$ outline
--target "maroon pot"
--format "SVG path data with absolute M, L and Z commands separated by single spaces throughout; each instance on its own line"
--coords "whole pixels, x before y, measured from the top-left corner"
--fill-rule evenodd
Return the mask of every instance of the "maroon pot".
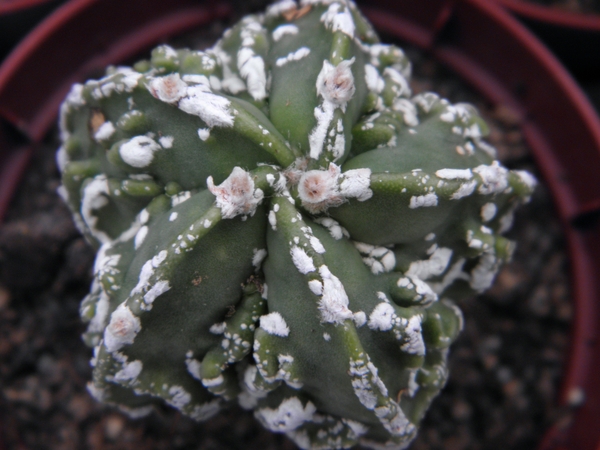
M 522 22 L 544 42 L 576 77 L 584 81 L 600 78 L 600 13 L 581 13 L 537 4 L 524 0 L 494 0 Z
M 550 430 L 540 446 L 544 450 L 598 450 L 600 438 L 600 386 L 594 378 L 600 371 L 600 302 L 600 286 L 594 274 L 600 273 L 600 191 L 600 121 L 581 91 L 566 71 L 535 37 L 498 5 L 487 0 L 430 0 L 423 2 L 408 0 L 364 0 L 358 2 L 373 24 L 381 31 L 427 50 L 480 91 L 490 102 L 508 106 L 520 115 L 523 131 L 546 183 L 551 189 L 568 243 L 572 269 L 572 290 L 575 307 L 570 350 L 562 388 L 561 403 L 568 405 L 574 394 L 583 393 L 585 400 L 568 426 Z M 29 156 L 55 122 L 58 106 L 73 82 L 79 81 L 111 64 L 128 59 L 164 38 L 204 24 L 229 13 L 227 6 L 208 6 L 208 0 L 127 0 L 70 0 L 33 31 L 0 66 L 0 218 L 3 213 Z

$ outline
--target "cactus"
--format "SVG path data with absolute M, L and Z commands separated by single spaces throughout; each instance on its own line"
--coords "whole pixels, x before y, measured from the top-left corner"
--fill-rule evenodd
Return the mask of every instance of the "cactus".
M 270 6 L 264 14 L 248 16 L 232 27 L 212 49 L 201 51 L 160 46 L 134 67 L 111 67 L 104 78 L 74 85 L 62 106 L 60 123 L 62 142 L 57 159 L 62 172 L 62 192 L 81 231 L 98 250 L 91 290 L 81 304 L 81 317 L 89 324 L 83 340 L 94 349 L 91 392 L 98 400 L 117 405 L 135 418 L 164 402 L 197 420 L 208 418 L 233 401 L 250 410 L 267 429 L 288 434 L 301 448 L 347 448 L 357 444 L 374 448 L 405 448 L 416 435 L 418 423 L 447 379 L 447 350 L 462 328 L 462 315 L 453 301 L 488 289 L 500 265 L 509 259 L 514 245 L 501 235 L 510 225 L 515 208 L 529 199 L 536 180 L 526 172 L 508 170 L 494 160 L 495 150 L 483 140 L 488 128 L 472 105 L 453 104 L 431 92 L 413 96 L 409 84 L 411 65 L 400 48 L 383 44 L 352 2 L 345 0 L 284 0 Z

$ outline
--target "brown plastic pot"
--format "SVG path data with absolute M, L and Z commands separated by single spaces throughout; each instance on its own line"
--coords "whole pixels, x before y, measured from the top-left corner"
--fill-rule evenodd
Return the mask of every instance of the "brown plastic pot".
M 523 131 L 545 181 L 552 192 L 568 243 L 572 270 L 572 290 L 575 307 L 569 354 L 562 387 L 561 402 L 567 406 L 574 394 L 583 393 L 585 401 L 574 413 L 574 420 L 565 427 L 550 429 L 540 445 L 540 450 L 598 450 L 600 440 L 600 384 L 596 383 L 596 374 L 600 372 L 600 286 L 595 276 L 600 270 L 600 177 L 596 176 L 600 165 L 600 122 L 594 110 L 573 80 L 550 52 L 524 27 L 499 6 L 486 0 L 429 0 L 425 2 L 410 0 L 364 0 L 357 2 L 379 31 L 427 50 L 477 89 L 492 103 L 506 105 L 520 115 Z M 210 7 L 201 0 L 127 0 L 70 0 L 33 31 L 0 67 L 0 194 L 0 218 L 29 155 L 55 122 L 58 105 L 73 82 L 82 80 L 106 66 L 129 58 L 166 37 L 206 23 L 215 18 L 226 16 L 230 10 L 227 6 Z M 15 130 L 23 135 L 17 140 Z
M 570 71 L 578 78 L 585 81 L 600 78 L 600 13 L 580 13 L 542 5 L 523 0 L 494 0 L 522 22 L 548 46 Z

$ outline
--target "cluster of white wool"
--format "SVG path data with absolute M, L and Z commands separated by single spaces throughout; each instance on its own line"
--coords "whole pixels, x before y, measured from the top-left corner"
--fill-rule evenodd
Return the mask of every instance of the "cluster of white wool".
M 396 260 L 394 252 L 389 248 L 353 241 L 354 245 L 363 257 L 363 262 L 368 266 L 369 266 L 373 274 L 386 273 L 392 271 L 396 265 Z
M 298 61 L 304 58 L 310 54 L 310 49 L 307 47 L 301 47 L 295 51 L 291 52 L 287 55 L 285 57 L 281 57 L 276 60 L 275 65 L 279 67 L 283 66 L 289 62 Z
M 308 400 L 304 406 L 298 397 L 289 397 L 281 402 L 281 403 L 276 409 L 268 408 L 263 408 L 256 410 L 255 415 L 262 424 L 269 430 L 277 432 L 288 432 L 296 429 L 306 422 L 313 422 L 313 417 L 317 410 L 314 404 Z
M 168 280 L 156 280 L 153 284 L 151 281 L 152 278 L 156 278 L 155 273 L 157 268 L 164 262 L 168 255 L 167 250 L 162 250 L 151 259 L 145 262 L 141 269 L 137 285 L 130 291 L 130 296 L 142 295 L 147 308 L 151 308 L 151 305 L 156 297 L 169 290 L 170 286 Z
M 228 178 L 223 181 L 220 185 L 216 186 L 211 175 L 207 180 L 207 186 L 209 190 L 216 198 L 216 206 L 220 208 L 223 219 L 230 219 L 239 215 L 245 216 L 254 214 L 258 205 L 262 202 L 264 195 L 263 191 L 255 186 L 252 176 L 241 168 L 236 166 L 232 171 Z
M 259 101 L 267 98 L 267 77 L 265 65 L 263 58 L 254 52 L 255 38 L 265 31 L 261 24 L 257 21 L 255 17 L 250 16 L 242 21 L 242 29 L 240 33 L 242 44 L 237 54 L 237 67 L 242 78 L 246 80 L 246 85 L 248 92 L 255 100 Z
M 111 121 L 106 121 L 99 127 L 94 134 L 94 139 L 98 142 L 110 139 L 111 136 L 115 133 L 116 129 Z
M 86 83 L 86 87 L 91 87 L 91 96 L 97 100 L 110 97 L 113 92 L 121 93 L 126 92 L 132 92 L 137 86 L 142 74 L 127 67 L 117 67 L 107 76 L 97 81 L 91 80 Z
M 161 76 L 149 77 L 148 86 L 149 92 L 156 98 L 166 103 L 177 105 L 179 109 L 189 114 L 198 116 L 211 128 L 215 126 L 224 127 L 232 127 L 234 123 L 234 115 L 230 108 L 231 102 L 223 96 L 213 93 L 208 79 L 204 76 L 193 78 L 187 78 L 188 83 L 177 73 Z
M 322 293 L 318 305 L 321 316 L 321 321 L 326 323 L 341 324 L 346 320 L 355 318 L 352 312 L 349 308 L 349 300 L 342 283 L 329 269 L 326 265 L 319 266 L 319 271 L 323 284 Z
M 323 212 L 329 208 L 338 206 L 342 204 L 350 198 L 355 198 L 359 201 L 365 201 L 372 197 L 373 193 L 370 188 L 371 178 L 371 170 L 367 168 L 349 170 L 343 173 L 341 172 L 341 168 L 333 163 L 330 163 L 328 170 L 313 170 L 304 172 L 301 176 L 298 185 L 298 194 L 302 202 L 302 206 L 310 212 L 315 213 Z
M 438 296 L 426 282 L 413 275 L 407 275 L 398 279 L 397 283 L 397 287 L 414 291 L 414 296 L 412 300 L 413 302 L 417 302 L 422 305 L 427 305 L 438 300 Z
M 102 243 L 108 243 L 112 241 L 111 237 L 97 228 L 98 217 L 93 212 L 98 211 L 109 204 L 109 193 L 108 180 L 105 175 L 101 174 L 93 178 L 91 181 L 84 185 L 80 211 L 83 221 L 93 237 Z
M 355 25 L 354 20 L 348 6 L 344 5 L 340 2 L 330 3 L 328 10 L 322 15 L 320 19 L 328 29 L 329 29 L 333 32 L 339 31 L 345 34 L 351 38 L 355 38 Z
M 155 152 L 156 152 L 162 148 L 158 143 L 148 136 L 136 136 L 125 142 L 119 146 L 119 154 L 124 162 L 133 167 L 138 168 L 144 168 L 150 165 L 153 161 Z
M 436 193 L 428 193 L 428 194 L 416 196 L 411 196 L 409 206 L 409 208 L 413 209 L 423 207 L 432 207 L 438 205 L 438 197 Z
M 137 382 L 137 378 L 141 372 L 143 368 L 143 364 L 140 360 L 136 360 L 129 362 L 127 356 L 122 353 L 114 352 L 112 355 L 114 359 L 120 363 L 121 369 L 115 373 L 113 380 L 117 382 L 123 384 L 133 385 Z
M 115 352 L 124 346 L 132 344 L 136 336 L 141 329 L 141 324 L 139 318 L 135 316 L 126 304 L 122 302 L 111 315 L 110 321 L 104 332 L 104 345 L 109 353 Z
M 279 26 L 272 31 L 272 37 L 275 42 L 279 41 L 283 36 L 290 35 L 295 35 L 299 33 L 299 29 L 296 25 L 292 24 L 284 24 Z
M 344 113 L 348 103 L 356 91 L 351 67 L 355 59 L 341 61 L 336 67 L 325 59 L 316 81 L 317 95 L 323 98 L 322 103 L 314 108 L 314 113 L 317 123 L 309 135 L 310 157 L 317 160 L 323 151 L 329 131 L 333 131 L 333 142 L 330 146 L 336 160 L 343 155 L 345 148 L 345 142 L 343 126 L 341 120 L 332 128 L 335 109 L 340 108 Z
M 290 334 L 290 330 L 281 314 L 278 312 L 274 312 L 267 314 L 260 317 L 260 327 L 265 331 L 270 334 L 282 337 L 286 337 Z
M 348 372 L 352 381 L 352 386 L 359 401 L 369 410 L 373 410 L 378 406 L 380 396 L 387 397 L 388 391 L 385 385 L 378 375 L 378 370 L 366 354 L 362 354 L 356 359 L 350 359 Z

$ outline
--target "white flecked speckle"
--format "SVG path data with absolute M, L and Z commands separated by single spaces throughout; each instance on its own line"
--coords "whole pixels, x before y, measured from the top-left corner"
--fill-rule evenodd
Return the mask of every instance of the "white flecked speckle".
M 294 264 L 300 273 L 305 274 L 317 270 L 312 259 L 306 252 L 305 250 L 297 246 L 293 246 L 290 251 L 291 256 Z
M 466 196 L 471 195 L 474 191 L 477 185 L 477 180 L 473 180 L 461 184 L 459 188 L 449 197 L 453 200 L 457 200 Z
M 253 256 L 252 263 L 256 270 L 259 270 L 262 264 L 262 263 L 267 255 L 267 253 L 266 249 L 254 249 L 253 252 Z
M 168 281 L 161 280 L 156 282 L 144 296 L 144 302 L 147 304 L 152 304 L 157 297 L 168 291 L 171 287 Z
M 415 261 L 410 264 L 409 269 L 406 273 L 408 275 L 414 276 L 422 280 L 426 280 L 432 277 L 442 275 L 447 268 L 453 253 L 453 251 L 449 248 L 441 247 L 436 249 L 427 260 L 421 260 Z
M 265 68 L 265 64 L 263 58 L 254 54 L 254 51 L 248 47 L 243 47 L 238 51 L 237 58 L 237 64 L 240 75 L 246 80 L 247 88 L 248 91 L 254 100 L 263 100 L 267 95 L 266 89 L 267 83 Z
M 341 176 L 342 181 L 340 184 L 340 193 L 347 198 L 355 198 L 359 201 L 365 201 L 371 198 L 373 194 L 372 190 L 370 188 L 371 169 L 367 168 L 361 169 L 354 169 L 344 172 Z
M 468 180 L 472 178 L 473 174 L 470 169 L 440 169 L 435 172 L 435 175 L 439 178 L 452 180 L 457 179 L 461 179 Z
M 483 222 L 488 222 L 494 218 L 497 212 L 497 206 L 493 203 L 490 202 L 483 205 L 480 212 Z
M 320 254 L 322 254 L 326 252 L 326 251 L 320 240 L 314 236 L 309 236 L 309 241 L 314 251 Z
M 316 408 L 312 402 L 308 401 L 305 407 L 297 397 L 292 397 L 284 400 L 276 409 L 266 408 L 259 409 L 255 411 L 255 415 L 264 426 L 271 431 L 280 432 L 286 432 L 293 431 L 304 423 L 312 421 L 313 417 L 316 412 Z
M 171 398 L 166 400 L 168 403 L 178 409 L 181 409 L 191 402 L 191 395 L 181 386 L 171 386 L 168 392 Z
M 122 303 L 111 315 L 110 321 L 104 332 L 104 344 L 108 352 L 112 353 L 127 345 L 132 344 L 137 334 L 141 329 L 141 324 L 139 318 L 134 315 L 126 304 Z
M 390 303 L 386 302 L 382 302 L 378 304 L 370 315 L 368 324 L 369 328 L 374 330 L 385 331 L 390 330 L 393 326 L 394 317 L 396 316 L 394 308 Z
M 499 165 L 498 161 L 494 161 L 491 165 L 480 165 L 472 170 L 481 177 L 482 183 L 479 187 L 478 191 L 484 195 L 495 194 L 500 193 L 508 187 L 507 173 L 508 174 L 507 169 Z
M 209 88 L 203 85 L 188 86 L 186 96 L 180 99 L 178 105 L 180 109 L 189 114 L 198 116 L 211 128 L 215 126 L 226 127 L 232 127 L 234 122 L 234 117 L 230 108 L 231 102 L 226 98 L 212 93 Z
M 166 149 L 171 148 L 173 144 L 174 138 L 173 136 L 163 136 L 159 138 L 159 142 L 162 147 Z
M 275 231 L 277 230 L 277 219 L 276 214 L 274 210 L 270 210 L 268 216 L 269 225 L 270 224 L 272 229 Z
M 322 15 L 320 20 L 324 23 L 325 26 L 333 32 L 340 31 L 354 39 L 355 27 L 354 21 L 348 7 L 344 7 L 340 12 L 342 5 L 339 3 L 332 3 L 326 12 Z
M 353 319 L 357 327 L 361 327 L 367 323 L 367 315 L 362 311 L 358 311 L 353 314 Z
M 260 316 L 260 327 L 268 333 L 272 335 L 283 337 L 287 337 L 290 331 L 284 319 L 279 312 L 273 312 L 266 315 Z
M 376 93 L 380 93 L 384 89 L 385 83 L 383 79 L 380 75 L 376 67 L 370 64 L 365 64 L 365 80 L 367 84 L 368 89 Z
M 315 222 L 327 228 L 331 236 L 336 240 L 340 240 L 343 236 L 349 237 L 349 233 L 335 220 L 327 217 L 322 217 L 317 219 L 316 217 Z
M 206 141 L 210 136 L 210 129 L 208 128 L 199 128 L 197 131 L 199 137 L 202 141 Z
M 425 355 L 425 345 L 423 339 L 421 326 L 422 318 L 420 315 L 416 315 L 408 319 L 408 324 L 405 329 L 405 335 L 407 339 L 407 342 L 401 346 L 402 350 L 412 354 L 415 354 L 421 356 Z
M 138 377 L 141 372 L 143 368 L 143 364 L 140 360 L 136 360 L 131 362 L 126 362 L 126 357 L 125 361 L 121 370 L 117 372 L 114 376 L 115 381 L 123 383 L 129 381 L 134 380 Z
M 289 62 L 298 61 L 304 58 L 310 54 L 310 49 L 306 47 L 302 47 L 297 50 L 293 52 L 291 52 L 287 55 L 285 57 L 281 57 L 276 60 L 275 64 L 277 67 L 281 67 Z
M 299 30 L 297 26 L 292 24 L 285 24 L 279 26 L 273 30 L 272 35 L 274 41 L 276 42 L 280 40 L 283 36 L 288 35 L 296 35 Z
M 430 207 L 437 206 L 438 202 L 438 196 L 434 193 L 429 193 L 429 194 L 418 196 L 412 196 L 410 200 L 409 208 L 414 209 L 422 207 Z
M 119 153 L 124 162 L 133 167 L 140 168 L 147 167 L 153 161 L 155 152 L 161 149 L 161 146 L 151 138 L 146 136 L 137 136 L 120 145 L 119 149 Z
M 353 318 L 353 314 L 348 307 L 349 301 L 343 285 L 339 279 L 334 275 L 330 271 L 326 265 L 319 266 L 319 273 L 323 281 L 323 292 L 318 307 L 321 312 L 321 321 L 329 323 L 340 324 L 345 320 Z
M 142 226 L 138 231 L 135 236 L 134 241 L 134 248 L 137 249 L 139 248 L 145 239 L 147 235 L 149 228 L 146 226 Z
M 98 128 L 94 135 L 94 139 L 98 142 L 102 141 L 107 140 L 113 135 L 116 130 L 112 122 L 106 121 Z
M 323 291 L 323 284 L 321 281 L 317 280 L 312 280 L 308 282 L 308 284 L 310 289 L 314 294 L 318 296 L 322 295 Z
M 103 243 L 109 242 L 112 240 L 107 234 L 101 231 L 96 228 L 98 218 L 93 212 L 102 208 L 109 204 L 108 196 L 109 190 L 108 185 L 108 181 L 105 175 L 97 175 L 92 181 L 84 186 L 81 204 L 81 212 L 84 223 L 88 226 L 94 237 Z
M 186 364 L 187 370 L 190 375 L 197 380 L 201 381 L 201 374 L 202 366 L 201 362 L 197 360 L 190 357 L 187 357 L 185 362 Z
M 191 198 L 191 192 L 189 191 L 184 191 L 174 195 L 171 199 L 171 203 L 173 207 L 174 207 L 186 201 Z
M 295 0 L 281 0 L 276 2 L 275 2 L 267 7 L 266 11 L 266 15 L 269 17 L 278 16 L 285 12 L 289 10 L 293 10 L 297 8 L 297 4 Z
M 530 173 L 526 171 L 518 170 L 513 171 L 527 187 L 531 190 L 533 190 L 537 184 L 537 179 Z

